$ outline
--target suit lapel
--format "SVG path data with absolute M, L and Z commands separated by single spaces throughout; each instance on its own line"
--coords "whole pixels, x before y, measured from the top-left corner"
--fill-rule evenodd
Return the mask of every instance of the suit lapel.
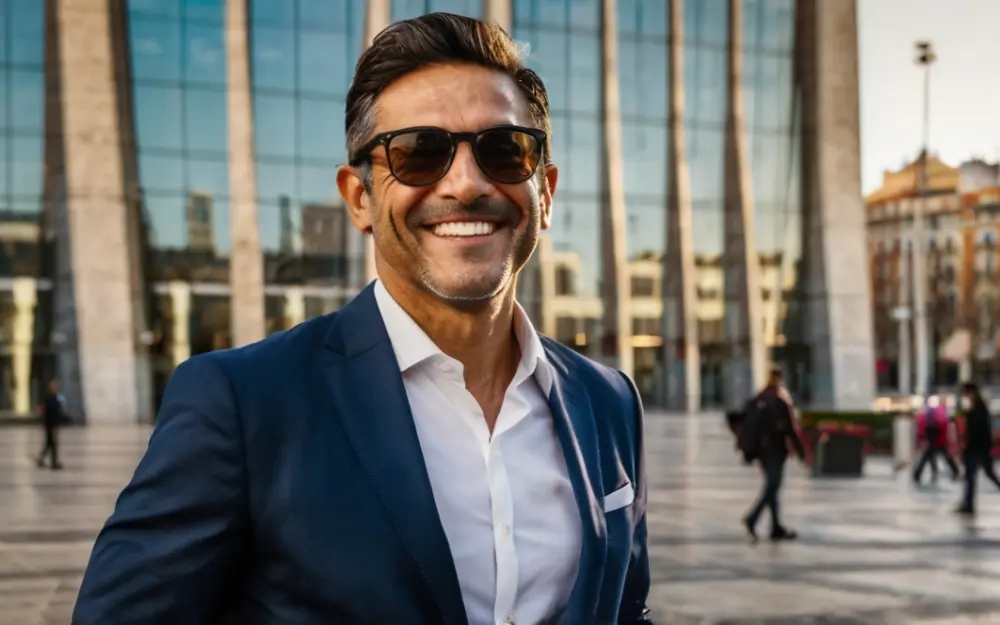
M 439 608 L 444 623 L 463 625 L 467 622 L 460 590 L 449 546 L 441 524 L 398 364 L 379 312 L 371 285 L 334 316 L 327 339 L 328 348 L 324 373 L 335 402 L 336 413 L 359 460 L 373 485 L 373 493 L 380 498 L 407 551 L 414 560 Z
M 607 535 L 603 507 L 603 493 L 599 452 L 595 418 L 589 398 L 579 380 L 573 379 L 565 361 L 546 344 L 546 352 L 556 373 L 548 403 L 554 419 L 555 427 L 566 461 L 581 519 L 582 541 L 579 571 L 570 599 L 569 605 L 562 622 L 569 623 L 589 623 L 594 622 L 606 558 Z

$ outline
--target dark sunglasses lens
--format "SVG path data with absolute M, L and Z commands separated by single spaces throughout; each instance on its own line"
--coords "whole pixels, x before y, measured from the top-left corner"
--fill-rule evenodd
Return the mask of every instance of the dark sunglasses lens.
M 508 129 L 492 129 L 480 134 L 476 147 L 476 156 L 484 172 L 496 181 L 507 184 L 515 184 L 525 181 L 533 175 L 540 161 L 542 151 L 540 143 L 533 135 L 523 131 Z
M 453 145 L 450 137 L 445 131 L 425 130 L 418 130 L 397 135 L 391 139 L 388 145 L 388 157 L 392 173 L 401 183 L 409 185 L 423 185 L 430 184 L 440 179 L 446 171 L 452 158 Z

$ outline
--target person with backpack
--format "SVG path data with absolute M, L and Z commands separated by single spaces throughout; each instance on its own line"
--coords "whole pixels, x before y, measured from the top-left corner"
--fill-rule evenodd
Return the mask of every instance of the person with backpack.
M 925 408 L 916 414 L 917 437 L 925 446 L 924 450 L 914 469 L 913 478 L 914 483 L 919 485 L 925 467 L 930 463 L 932 482 L 936 482 L 938 475 L 937 457 L 942 457 L 950 469 L 953 480 L 958 480 L 960 476 L 959 467 L 948 451 L 950 421 L 946 407 L 937 395 L 929 395 L 925 401 Z
M 794 540 L 798 534 L 781 524 L 779 516 L 779 495 L 790 443 L 800 459 L 804 459 L 804 450 L 795 428 L 792 416 L 792 409 L 787 400 L 783 385 L 783 374 L 778 368 L 770 372 L 767 385 L 748 402 L 739 435 L 739 446 L 747 463 L 758 462 L 764 477 L 763 489 L 756 503 L 742 521 L 752 543 L 757 543 L 756 525 L 765 508 L 770 509 L 771 521 L 771 540 Z

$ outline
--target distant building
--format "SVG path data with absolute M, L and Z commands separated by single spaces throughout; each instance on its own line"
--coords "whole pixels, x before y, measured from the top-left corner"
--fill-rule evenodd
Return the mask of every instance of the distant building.
M 209 194 L 198 192 L 191 192 L 188 197 L 185 213 L 187 237 L 187 248 L 192 251 L 215 251 L 215 241 L 213 225 L 213 200 Z

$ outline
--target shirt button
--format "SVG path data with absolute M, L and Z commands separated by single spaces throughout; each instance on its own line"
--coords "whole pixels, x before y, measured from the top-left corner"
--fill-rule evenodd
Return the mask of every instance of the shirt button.
M 446 363 L 438 363 L 438 368 L 441 372 L 448 373 L 452 370 L 450 365 Z
M 508 615 L 503 621 L 509 625 L 515 625 L 515 619 L 513 615 Z
M 509 524 L 503 522 L 502 527 L 502 532 L 505 537 L 508 537 L 511 533 Z M 509 620 L 513 617 L 508 617 Z

